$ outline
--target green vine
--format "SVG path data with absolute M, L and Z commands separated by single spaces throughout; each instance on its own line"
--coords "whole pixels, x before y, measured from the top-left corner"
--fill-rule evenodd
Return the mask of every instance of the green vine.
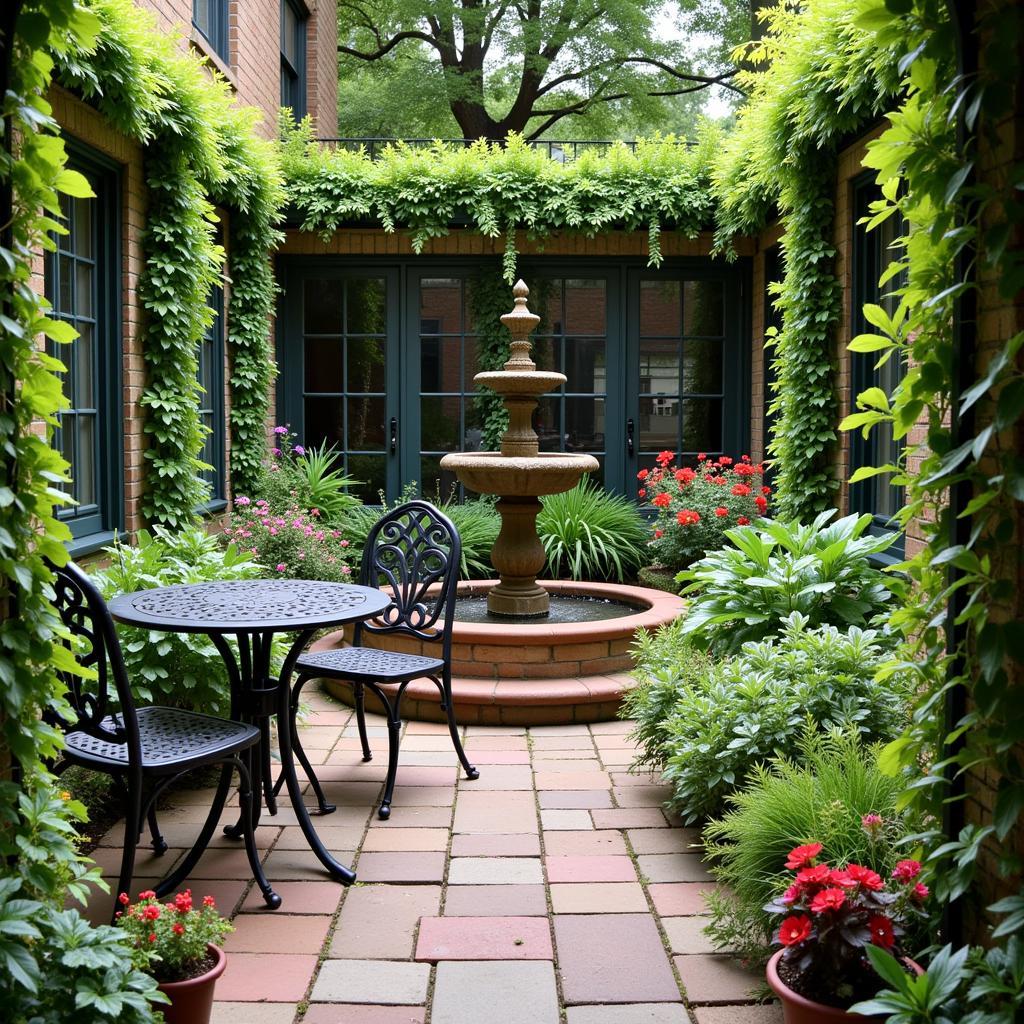
M 408 230 L 414 252 L 420 253 L 430 239 L 447 235 L 453 223 L 466 223 L 486 237 L 504 239 L 502 270 L 509 285 L 516 278 L 516 231 L 523 228 L 532 240 L 560 231 L 578 232 L 588 238 L 613 229 L 646 231 L 649 239 L 648 258 L 651 265 L 661 266 L 660 227 L 669 227 L 692 239 L 713 221 L 714 203 L 710 186 L 710 171 L 721 141 L 718 130 L 706 124 L 694 146 L 686 149 L 671 138 L 639 142 L 635 153 L 620 145 L 603 155 L 587 153 L 568 165 L 551 160 L 513 135 L 504 147 L 482 141 L 468 147 L 449 148 L 440 144 L 420 150 L 399 144 L 372 161 L 365 153 L 326 149 L 312 140 L 308 123 L 289 131 L 282 154 L 289 202 L 301 219 L 302 228 L 328 237 L 344 223 L 369 217 L 388 231 Z
M 490 272 L 481 272 L 468 283 L 468 303 L 477 335 L 478 362 L 481 371 L 500 370 L 509 357 L 510 336 L 499 318 L 511 308 L 509 292 L 503 273 L 496 267 Z M 475 395 L 474 401 L 482 426 L 482 444 L 484 450 L 493 451 L 500 449 L 501 438 L 508 426 L 508 415 L 500 396 L 490 389 L 482 389 Z

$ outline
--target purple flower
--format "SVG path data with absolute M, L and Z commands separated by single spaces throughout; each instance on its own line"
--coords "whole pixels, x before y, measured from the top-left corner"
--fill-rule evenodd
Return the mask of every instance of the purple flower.
M 300 445 L 296 445 L 293 450 L 296 454 L 301 456 L 305 454 L 305 448 Z
M 277 435 L 284 435 L 288 433 L 288 428 L 284 426 L 278 426 L 274 428 L 273 433 Z
M 283 563 L 279 563 L 276 567 L 276 571 L 280 572 L 284 572 L 286 569 L 286 565 Z
M 270 449 L 273 456 L 277 457 L 281 455 L 281 449 L 276 447 Z

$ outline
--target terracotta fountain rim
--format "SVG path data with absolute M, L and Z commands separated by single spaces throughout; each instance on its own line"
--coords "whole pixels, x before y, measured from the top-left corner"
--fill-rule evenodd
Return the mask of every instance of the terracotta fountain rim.
M 616 583 L 582 582 L 542 579 L 537 582 L 551 593 L 566 596 L 596 597 L 635 606 L 637 613 L 612 619 L 583 622 L 550 623 L 540 620 L 531 624 L 454 622 L 453 641 L 458 643 L 548 645 L 554 642 L 579 643 L 592 639 L 606 640 L 632 636 L 637 629 L 659 627 L 676 618 L 686 609 L 682 598 L 656 589 Z M 476 580 L 460 582 L 458 589 L 459 596 L 481 595 L 497 584 L 498 580 Z

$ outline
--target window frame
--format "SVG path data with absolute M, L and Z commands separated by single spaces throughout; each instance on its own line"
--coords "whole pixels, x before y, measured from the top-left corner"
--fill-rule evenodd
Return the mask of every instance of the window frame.
M 300 121 L 308 112 L 307 42 L 308 32 L 309 10 L 300 0 L 280 0 L 280 67 L 281 75 L 280 106 L 291 110 L 296 121 Z M 286 8 L 290 9 L 294 15 L 296 36 L 294 41 L 296 60 L 295 64 L 285 54 L 284 38 L 286 21 L 285 16 Z M 290 90 L 296 91 L 295 102 L 290 102 L 291 98 L 286 96 L 286 79 Z
M 869 213 L 869 204 L 881 197 L 874 174 L 868 171 L 851 181 L 851 218 L 852 222 L 850 338 L 874 331 L 862 314 L 865 303 L 880 304 L 882 294 L 877 283 L 884 268 L 890 261 L 882 250 L 883 233 L 877 228 L 869 232 L 858 222 Z M 878 512 L 880 487 L 889 486 L 886 475 L 880 474 L 848 486 L 850 513 L 872 514 L 871 533 L 878 535 L 895 530 L 898 536 L 889 549 L 876 557 L 881 563 L 892 564 L 903 560 L 905 553 L 905 537 L 899 525 Z M 892 453 L 882 452 L 884 438 L 876 427 L 865 437 L 860 429 L 850 432 L 849 477 L 860 467 L 877 465 L 890 461 Z M 857 395 L 871 387 L 882 386 L 882 374 L 875 366 L 878 354 L 850 352 L 850 381 L 851 407 L 855 404 Z M 899 508 L 904 502 L 901 488 L 894 502 Z M 898 442 L 889 442 L 897 452 L 901 446 Z M 898 279 L 891 284 L 898 286 Z
M 229 0 L 192 0 L 192 27 L 209 45 L 213 52 L 225 62 L 229 64 Z M 197 10 L 201 7 L 206 7 L 208 13 L 211 30 L 209 34 L 200 27 L 197 18 Z
M 199 507 L 200 513 L 213 513 L 227 507 L 226 456 L 227 428 L 225 402 L 225 361 L 226 355 L 224 313 L 224 284 L 218 283 L 212 287 L 208 303 L 214 312 L 214 318 L 208 330 L 200 340 L 197 358 L 197 377 L 202 382 L 202 350 L 206 345 L 210 345 L 210 393 L 199 396 L 199 413 L 201 422 L 205 413 L 209 413 L 212 424 L 212 433 L 204 436 L 204 449 L 206 437 L 212 438 L 212 449 L 211 470 L 203 471 L 198 475 L 211 488 L 209 496 Z
M 67 547 L 72 555 L 81 556 L 110 543 L 124 524 L 124 447 L 122 374 L 123 345 L 121 311 L 122 244 L 121 223 L 122 167 L 117 162 L 70 137 L 64 137 L 69 167 L 89 175 L 97 185 L 93 217 L 96 277 L 96 308 L 94 312 L 94 330 L 97 415 L 96 446 L 96 510 L 77 515 L 75 506 L 64 506 L 57 512 L 58 518 L 67 523 L 73 538 Z M 47 298 L 52 300 L 54 286 L 59 283 L 59 252 L 46 252 L 44 279 Z M 66 365 L 78 339 L 68 345 L 55 347 L 54 352 Z M 53 308 L 50 315 L 57 319 L 73 322 L 75 314 L 64 315 Z M 50 441 L 57 446 L 59 426 Z

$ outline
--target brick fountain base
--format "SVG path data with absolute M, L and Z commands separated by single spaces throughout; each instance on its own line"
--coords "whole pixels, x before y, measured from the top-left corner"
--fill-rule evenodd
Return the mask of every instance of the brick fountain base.
M 631 645 L 637 628 L 655 630 L 677 618 L 684 606 L 680 597 L 653 589 L 615 584 L 543 581 L 551 594 L 597 598 L 634 605 L 636 613 L 599 621 L 519 624 L 455 622 L 453 633 L 453 695 L 459 723 L 520 725 L 602 721 L 615 719 L 623 694 L 633 685 Z M 404 719 L 443 721 L 437 686 L 425 679 L 409 683 L 401 708 Z M 423 645 L 414 639 L 364 634 L 364 644 L 407 653 L 435 655 L 436 645 Z M 317 641 L 314 650 L 342 646 L 351 634 L 340 630 Z M 459 586 L 459 596 L 482 595 L 497 581 L 470 582 Z M 345 703 L 352 704 L 352 687 L 324 680 L 326 690 Z M 373 706 L 374 696 L 367 694 L 368 705 Z

